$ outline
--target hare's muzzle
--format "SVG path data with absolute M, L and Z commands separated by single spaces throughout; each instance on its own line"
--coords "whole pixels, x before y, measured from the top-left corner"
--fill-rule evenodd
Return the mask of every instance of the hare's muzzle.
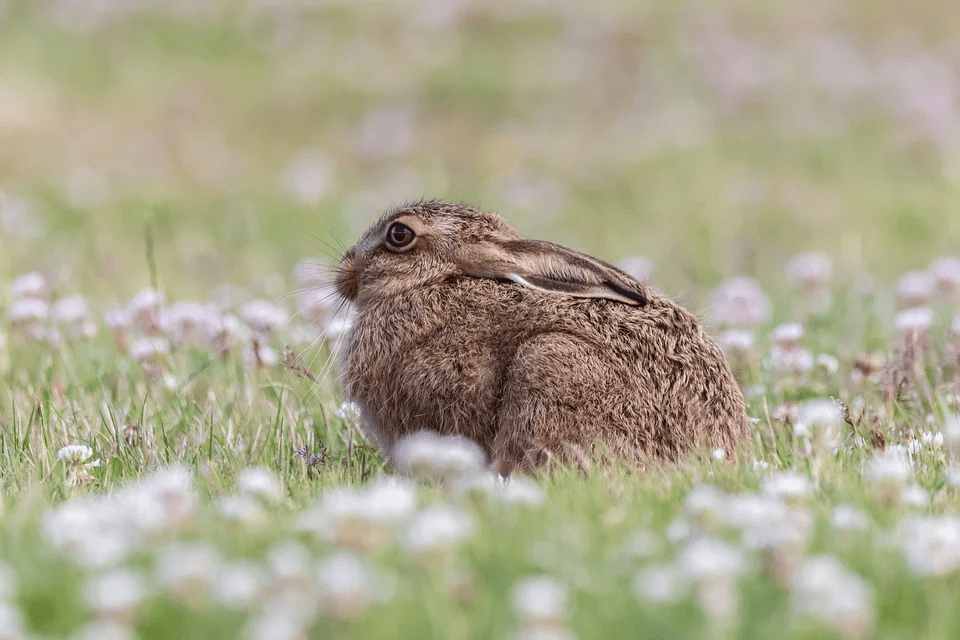
M 341 296 L 351 302 L 355 299 L 358 293 L 360 276 L 360 267 L 355 250 L 351 248 L 344 255 L 340 261 L 337 268 L 335 282 L 336 291 Z

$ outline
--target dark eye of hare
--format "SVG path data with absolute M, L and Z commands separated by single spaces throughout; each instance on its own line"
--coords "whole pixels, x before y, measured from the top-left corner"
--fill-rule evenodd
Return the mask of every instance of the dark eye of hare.
M 408 246 L 414 239 L 416 235 L 412 229 L 402 223 L 396 222 L 389 227 L 386 238 L 389 245 L 393 248 L 402 248 Z

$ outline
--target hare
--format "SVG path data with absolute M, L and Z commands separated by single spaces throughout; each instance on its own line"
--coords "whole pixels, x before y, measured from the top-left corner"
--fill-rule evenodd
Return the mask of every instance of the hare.
M 386 213 L 341 257 L 335 282 L 337 293 L 355 305 L 355 317 L 341 350 L 341 373 L 346 394 L 359 405 L 362 428 L 389 459 L 399 438 L 421 430 L 468 437 L 480 445 L 500 473 L 532 469 L 551 459 L 570 462 L 592 455 L 598 442 L 615 455 L 642 463 L 647 458 L 678 460 L 684 452 L 701 447 L 723 447 L 731 460 L 750 436 L 743 395 L 721 351 L 693 315 L 608 263 L 554 243 L 522 237 L 499 216 L 459 204 L 423 200 Z

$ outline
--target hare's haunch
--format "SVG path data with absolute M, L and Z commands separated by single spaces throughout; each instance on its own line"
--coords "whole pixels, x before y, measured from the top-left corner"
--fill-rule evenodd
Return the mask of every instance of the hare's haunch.
M 639 460 L 649 455 L 672 460 L 693 447 L 723 447 L 731 458 L 749 438 L 743 396 L 722 354 L 693 315 L 606 262 L 553 243 L 523 238 L 498 216 L 463 205 L 431 201 L 409 205 L 384 214 L 344 256 L 338 268 L 337 291 L 356 306 L 356 317 L 342 352 L 343 381 L 348 396 L 360 406 L 362 426 L 389 458 L 398 438 L 422 430 L 469 437 L 482 446 L 501 472 L 537 466 L 552 457 L 567 461 L 589 453 L 598 441 L 618 456 Z

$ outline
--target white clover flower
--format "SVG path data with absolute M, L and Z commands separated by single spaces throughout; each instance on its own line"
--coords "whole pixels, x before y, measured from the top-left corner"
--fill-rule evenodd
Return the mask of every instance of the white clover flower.
M 554 578 L 546 576 L 521 579 L 511 589 L 510 601 L 518 616 L 524 624 L 539 626 L 555 626 L 564 622 L 567 616 L 567 603 L 569 595 L 569 591 L 566 585 Z
M 725 449 L 721 448 L 717 448 L 712 451 L 712 457 L 716 460 L 721 461 L 725 459 L 726 455 Z
M 271 471 L 262 467 L 252 467 L 242 470 L 237 476 L 237 488 L 241 493 L 259 498 L 272 503 L 280 501 L 284 495 L 283 485 L 279 478 Z
M 773 371 L 783 375 L 791 375 L 802 376 L 810 372 L 814 366 L 814 357 L 808 350 L 797 347 L 798 348 L 785 349 L 775 345 L 771 350 L 770 354 L 769 365 Z
M 899 522 L 897 529 L 897 535 L 908 566 L 916 575 L 923 577 L 953 574 L 960 571 L 960 519 L 954 516 L 920 516 L 912 515 Z
M 294 615 L 285 607 L 277 607 L 269 606 L 261 613 L 251 618 L 244 629 L 243 636 L 246 640 L 303 640 L 308 637 L 307 632 L 307 625 L 300 616 Z
M 839 371 L 840 364 L 838 359 L 834 356 L 829 354 L 820 354 L 815 357 L 815 366 L 828 374 L 833 375 Z
M 128 569 L 115 569 L 105 574 L 89 579 L 84 590 L 86 599 L 93 610 L 100 616 L 104 618 L 129 619 L 133 617 L 135 609 L 142 603 L 147 593 L 147 586 L 143 576 Z
M 44 300 L 36 298 L 17 298 L 10 301 L 8 312 L 8 319 L 12 326 L 26 326 L 42 324 L 46 322 L 49 316 L 49 304 Z
M 67 465 L 81 465 L 87 462 L 93 455 L 93 450 L 89 446 L 83 445 L 67 445 L 58 451 L 57 459 Z
M 933 276 L 938 288 L 942 291 L 949 293 L 960 289 L 960 258 L 954 257 L 945 257 L 934 260 L 929 267 L 929 271 Z
M 70 640 L 137 640 L 137 636 L 127 621 L 105 620 L 95 620 L 86 624 L 82 627 L 77 632 L 70 636 Z
M 944 437 L 942 432 L 923 432 L 921 435 L 920 441 L 925 447 L 938 448 L 944 444 Z
M 676 603 L 688 597 L 691 585 L 686 573 L 675 564 L 655 564 L 645 568 L 639 572 L 634 580 L 634 591 L 636 596 L 641 603 L 656 605 L 667 605 Z
M 782 472 L 769 476 L 764 483 L 763 490 L 765 494 L 790 501 L 802 500 L 808 497 L 812 494 L 812 487 L 810 481 L 807 477 L 796 472 Z
M 352 554 L 341 552 L 322 561 L 317 570 L 317 580 L 325 610 L 336 618 L 342 620 L 356 619 L 367 611 L 374 600 L 372 575 L 370 569 L 362 559 Z
M 872 522 L 869 516 L 861 510 L 848 505 L 838 505 L 831 510 L 830 521 L 830 526 L 833 531 L 842 533 L 861 532 L 869 530 L 872 526 Z
M 7 564 L 0 562 L 0 601 L 11 601 L 17 598 L 19 590 L 19 575 L 15 569 Z
M 933 296 L 936 283 L 934 276 L 928 271 L 913 271 L 903 275 L 898 282 L 897 291 L 899 301 L 902 307 L 921 307 L 928 304 Z
M 873 628 L 873 615 L 872 592 L 867 582 L 858 575 L 846 569 L 833 556 L 815 556 L 807 559 L 798 572 L 791 589 L 791 608 L 795 616 L 801 619 L 812 619 L 830 626 L 843 637 L 853 639 L 862 638 L 870 634 Z
M 255 527 L 265 524 L 267 520 L 267 515 L 262 503 L 254 497 L 248 494 L 221 497 L 217 503 L 217 510 L 224 518 L 246 526 Z
M 809 252 L 796 255 L 787 263 L 786 272 L 788 280 L 805 288 L 814 288 L 826 286 L 832 277 L 833 267 L 831 258 L 822 252 Z
M 350 422 L 356 422 L 359 418 L 361 414 L 360 406 L 356 403 L 350 401 L 341 403 L 335 411 L 335 415 L 341 419 Z
M 408 518 L 416 510 L 417 502 L 416 488 L 407 481 L 397 478 L 383 476 L 364 489 L 337 487 L 327 492 L 316 506 L 305 512 L 298 521 L 298 528 L 318 535 L 339 545 L 358 550 L 378 549 L 389 540 L 394 526 Z
M 910 484 L 901 491 L 900 496 L 901 503 L 906 506 L 911 507 L 924 509 L 930 507 L 930 497 L 928 492 L 917 484 Z
M 105 313 L 104 318 L 104 324 L 112 331 L 116 333 L 120 333 L 124 332 L 130 328 L 133 320 L 131 315 L 127 309 L 114 309 Z
M 172 465 L 161 469 L 143 478 L 139 485 L 127 488 L 120 496 L 126 512 L 137 530 L 147 535 L 152 535 L 177 530 L 193 515 L 197 507 L 197 497 L 193 485 L 192 473 L 189 468 L 179 465 Z
M 445 555 L 474 534 L 474 525 L 469 513 L 452 507 L 436 506 L 424 510 L 413 520 L 407 529 L 404 539 L 404 546 L 411 555 L 422 556 Z
M 759 474 L 766 472 L 769 468 L 769 462 L 761 460 L 756 460 L 753 464 L 753 471 Z
M 103 499 L 89 500 L 67 500 L 44 515 L 41 532 L 48 543 L 77 564 L 88 567 L 106 567 L 114 565 L 126 559 L 138 544 L 136 532 L 132 530 L 125 519 L 123 510 L 114 502 Z
M 804 327 L 799 323 L 794 322 L 778 325 L 771 334 L 771 339 L 774 344 L 785 350 L 791 350 L 797 347 L 805 332 Z
M 645 283 L 650 282 L 654 269 L 654 262 L 644 257 L 636 256 L 630 256 L 622 260 L 618 263 L 618 267 L 640 282 Z
M 90 315 L 88 305 L 86 300 L 83 296 L 77 295 L 68 297 L 62 298 L 54 303 L 51 309 L 51 315 L 55 321 L 68 325 L 80 325 L 90 320 Z
M 262 334 L 268 334 L 276 332 L 285 326 L 288 320 L 288 313 L 276 305 L 264 300 L 255 300 L 245 304 L 240 310 L 240 317 L 255 331 Z
M 24 618 L 23 613 L 19 607 L 12 603 L 0 601 L 0 638 L 14 640 L 24 639 L 28 637 L 24 628 Z
M 680 552 L 679 564 L 684 573 L 690 580 L 697 581 L 736 577 L 744 572 L 746 565 L 742 552 L 725 541 L 711 537 L 702 537 L 691 542 Z
M 420 431 L 401 438 L 394 447 L 391 456 L 394 460 L 398 470 L 417 478 L 447 480 L 461 476 L 478 474 L 485 466 L 486 460 L 483 451 L 475 442 L 460 436 L 445 436 L 429 431 Z
M 665 531 L 666 539 L 673 544 L 680 544 L 690 539 L 694 533 L 693 527 L 689 521 L 682 517 L 675 517 L 668 525 Z
M 713 291 L 709 317 L 713 323 L 721 326 L 750 327 L 764 324 L 769 320 L 771 313 L 771 306 L 769 300 L 758 283 L 750 277 L 741 277 L 732 279 L 721 285 Z
M 146 334 L 154 334 L 158 329 L 158 315 L 165 302 L 165 297 L 162 293 L 150 288 L 145 288 L 137 293 L 131 300 L 126 309 L 132 322 L 136 324 L 139 330 Z
M 911 307 L 900 312 L 896 315 L 895 322 L 896 331 L 902 336 L 912 335 L 914 334 L 922 336 L 928 332 L 933 322 L 933 311 L 928 307 Z
M 722 350 L 729 355 L 736 357 L 747 357 L 752 353 L 755 343 L 755 335 L 752 331 L 740 329 L 728 329 L 718 336 L 717 341 Z
M 220 555 L 210 544 L 196 542 L 192 543 L 172 543 L 157 553 L 155 568 L 157 583 L 179 601 L 190 606 L 199 605 L 206 600 L 219 573 L 221 565 Z
M 502 483 L 498 495 L 502 503 L 513 505 L 519 505 L 529 507 L 539 507 L 543 505 L 545 501 L 545 494 L 543 488 L 532 479 L 524 476 L 514 475 L 507 479 Z
M 14 278 L 10 286 L 10 299 L 25 298 L 45 299 L 50 291 L 43 275 L 38 272 L 30 272 Z
M 199 345 L 205 342 L 208 336 L 210 326 L 216 324 L 220 319 L 220 315 L 214 307 L 194 302 L 186 301 L 174 303 L 158 311 L 157 320 L 159 329 L 168 339 L 177 344 L 184 343 L 194 345 Z
M 225 607 L 233 610 L 242 611 L 249 609 L 261 600 L 267 586 L 267 576 L 265 571 L 253 562 L 240 560 L 223 563 L 213 586 L 212 596 L 216 602 Z
M 719 511 L 724 510 L 726 494 L 713 485 L 696 485 L 687 495 L 684 501 L 684 510 L 694 519 L 703 524 L 708 524 L 715 520 Z
M 876 485 L 900 489 L 913 479 L 913 470 L 907 453 L 899 448 L 889 447 L 887 451 L 877 454 L 865 464 L 864 476 L 867 481 Z
M 133 358 L 141 363 L 147 363 L 154 362 L 167 355 L 170 351 L 169 342 L 164 338 L 155 337 L 153 338 L 141 338 L 134 341 L 130 346 L 130 353 Z

